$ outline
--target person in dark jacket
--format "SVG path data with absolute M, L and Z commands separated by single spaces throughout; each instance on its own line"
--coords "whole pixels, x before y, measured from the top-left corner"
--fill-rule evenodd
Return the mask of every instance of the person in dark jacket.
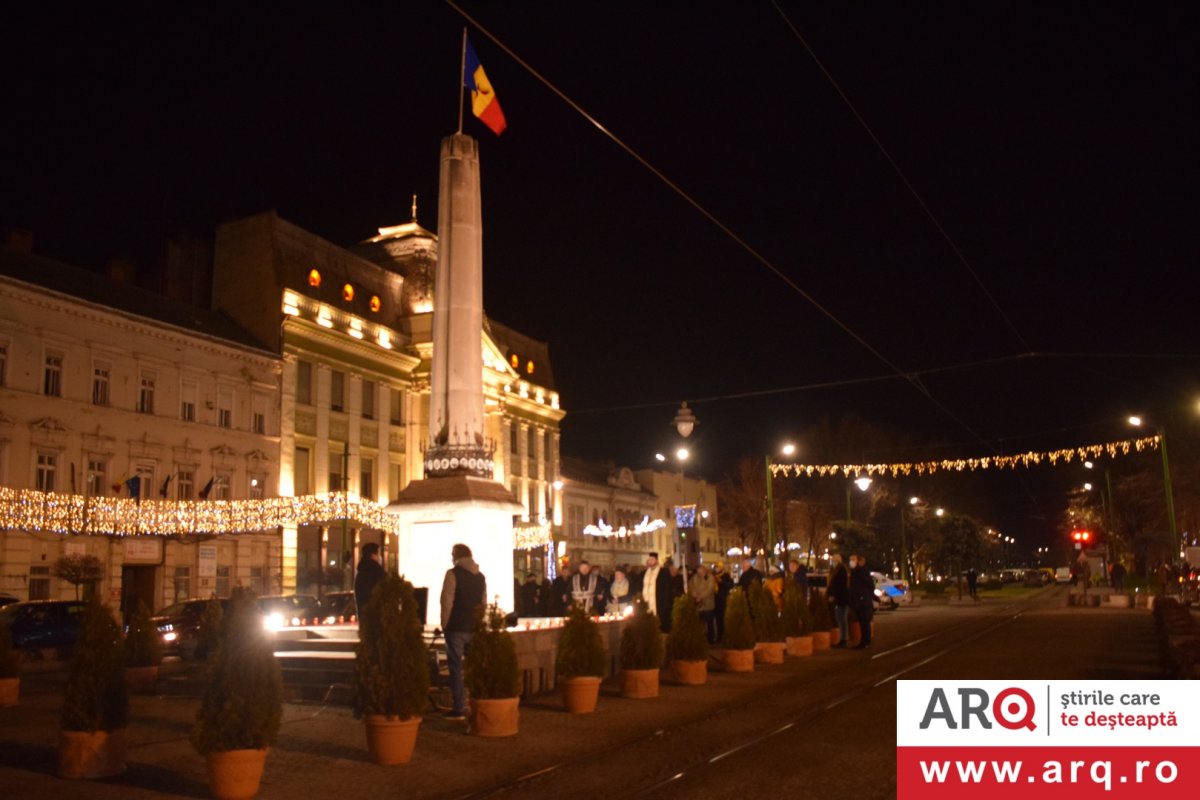
M 375 543 L 365 543 L 361 549 L 361 555 L 354 584 L 354 591 L 357 615 L 361 619 L 362 612 L 370 598 L 374 589 L 386 576 L 386 572 L 383 566 L 379 545 Z
M 716 627 L 716 642 L 723 641 L 724 631 L 724 616 L 729 595 L 734 586 L 733 580 L 726 570 L 723 562 L 716 562 L 713 574 L 715 582 L 715 607 L 714 611 Z
M 865 649 L 870 646 L 871 638 L 871 623 L 874 607 L 874 581 L 867 567 L 865 559 L 857 555 L 851 555 L 850 562 L 850 603 L 855 612 L 861 627 L 862 637 L 860 643 L 853 649 Z
M 441 625 L 445 638 L 453 703 L 452 709 L 444 714 L 449 719 L 465 719 L 465 693 L 463 675 L 463 658 L 469 652 L 477 610 L 486 603 L 486 579 L 473 559 L 471 550 L 467 545 L 459 543 L 452 547 L 453 567 L 446 572 L 441 593 Z
M 840 554 L 832 555 L 834 566 L 829 575 L 827 593 L 827 597 L 833 604 L 835 618 L 838 624 L 841 638 L 833 647 L 844 648 L 848 647 L 848 616 L 850 600 L 850 592 L 849 573 Z
M 755 568 L 753 559 L 749 558 L 744 558 L 741 564 L 742 571 L 737 583 L 738 587 L 743 589 L 748 595 L 751 582 L 757 581 L 760 585 L 763 581 L 763 576 L 761 572 Z
M 519 599 L 521 611 L 521 616 L 530 617 L 536 617 L 543 616 L 542 589 L 538 582 L 534 573 L 530 572 L 526 574 L 525 582 L 520 588 Z
M 555 617 L 564 616 L 567 608 L 567 598 L 569 594 L 569 584 L 571 576 L 571 572 L 568 566 L 564 565 L 543 592 L 543 603 L 546 616 Z

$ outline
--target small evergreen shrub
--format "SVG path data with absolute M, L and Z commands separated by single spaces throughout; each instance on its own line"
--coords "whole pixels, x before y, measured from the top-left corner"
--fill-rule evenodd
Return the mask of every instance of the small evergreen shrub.
M 556 673 L 559 678 L 570 678 L 590 676 L 603 678 L 606 670 L 606 653 L 597 624 L 579 604 L 574 604 L 569 611 L 558 641 L 556 661 Z
M 374 714 L 405 719 L 419 715 L 428 702 L 429 674 L 427 649 L 418 615 L 412 584 L 400 576 L 390 575 L 377 585 L 359 617 L 359 641 L 355 648 L 355 715 Z
M 108 608 L 94 599 L 84 608 L 70 674 L 65 688 L 60 727 L 65 731 L 112 731 L 126 727 L 128 714 L 128 697 L 124 679 L 124 665 L 121 629 Z
M 625 670 L 659 669 L 663 662 L 664 649 L 657 615 L 649 611 L 645 602 L 637 601 L 634 605 L 634 612 L 622 631 L 620 643 L 620 667 Z
M 489 606 L 485 611 L 482 607 L 477 613 L 475 627 L 469 651 L 464 659 L 464 684 L 471 697 L 479 699 L 497 699 L 517 697 L 520 693 L 520 677 L 514 641 L 505 626 L 504 614 L 495 606 Z
M 705 629 L 696 604 L 690 597 L 685 595 L 675 598 L 672 610 L 672 627 L 667 640 L 668 659 L 675 661 L 701 661 L 707 659 L 708 645 Z
M 784 638 L 783 631 L 778 608 L 771 593 L 758 582 L 752 582 L 749 588 L 749 601 L 751 605 L 753 623 L 756 641 L 761 642 L 782 642 Z
M 19 677 L 19 661 L 18 654 L 12 643 L 11 632 L 7 625 L 0 624 L 0 679 L 14 678 Z
M 281 723 L 283 690 L 280 669 L 267 636 L 252 592 L 238 587 L 232 594 L 228 611 L 223 620 L 215 653 L 211 654 L 206 686 L 191 737 L 192 744 L 200 754 L 241 749 L 263 749 L 274 743 Z
M 195 655 L 197 659 L 206 659 L 215 654 L 220 638 L 224 615 L 222 604 L 217 598 L 213 597 L 208 602 L 206 606 L 198 628 L 198 637 Z
M 736 650 L 748 650 L 754 648 L 756 641 L 753 622 L 751 620 L 748 602 L 744 591 L 739 587 L 731 591 L 728 598 L 725 613 L 725 634 L 723 643 L 726 648 Z
M 125 637 L 124 646 L 125 665 L 129 667 L 145 667 L 158 666 L 162 659 L 162 645 L 158 631 L 145 604 L 139 601 Z
M 805 599 L 804 592 L 794 581 L 787 581 L 784 588 L 783 599 L 783 609 L 781 615 L 781 623 L 785 637 L 796 637 L 808 635 L 812 630 L 812 617 Z
M 814 589 L 810 591 L 809 608 L 812 620 L 812 631 L 817 632 L 824 632 L 831 631 L 833 627 L 833 620 L 826 594 L 818 590 Z

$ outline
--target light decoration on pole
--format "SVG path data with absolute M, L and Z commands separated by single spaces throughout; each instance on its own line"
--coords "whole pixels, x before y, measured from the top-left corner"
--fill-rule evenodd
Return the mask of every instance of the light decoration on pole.
M 652 532 L 666 527 L 666 523 L 661 519 L 650 520 L 648 515 L 630 529 L 623 526 L 615 529 L 602 520 L 597 524 L 592 524 L 585 527 L 582 532 L 585 535 L 603 537 L 612 537 L 625 538 L 629 536 L 641 535 Z
M 820 477 L 872 475 L 908 476 L 933 474 L 940 471 L 973 471 L 993 468 L 1010 469 L 1048 464 L 1052 466 L 1064 463 L 1094 459 L 1106 455 L 1112 458 L 1158 448 L 1161 436 L 1151 436 L 1042 452 L 1030 451 L 1018 454 L 988 456 L 960 459 L 947 459 L 931 461 L 876 464 L 813 465 L 809 464 L 770 464 L 769 468 L 774 475 L 802 477 Z
M 676 506 L 674 512 L 677 528 L 692 528 L 696 526 L 697 504 L 688 504 Z

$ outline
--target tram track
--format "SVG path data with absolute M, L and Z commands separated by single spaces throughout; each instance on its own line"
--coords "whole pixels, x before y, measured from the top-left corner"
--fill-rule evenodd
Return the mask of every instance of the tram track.
M 469 793 L 456 796 L 455 800 L 470 800 L 503 796 L 526 797 L 552 797 L 565 792 L 578 796 L 604 796 L 610 799 L 647 797 L 700 778 L 709 771 L 729 764 L 729 760 L 781 735 L 810 724 L 839 707 L 892 682 L 1007 625 L 1055 593 L 1042 592 L 946 625 L 935 619 L 919 622 L 913 636 L 855 663 L 865 668 L 828 673 L 835 664 L 821 664 L 819 673 L 797 676 L 808 684 L 785 683 L 759 688 L 694 718 L 613 743 Z M 655 760 L 645 758 L 648 752 L 655 752 Z

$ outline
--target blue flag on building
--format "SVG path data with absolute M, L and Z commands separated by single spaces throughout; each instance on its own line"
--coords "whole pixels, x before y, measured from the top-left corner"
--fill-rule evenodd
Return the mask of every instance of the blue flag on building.
M 129 493 L 130 497 L 140 502 L 141 476 L 135 474 L 134 476 L 126 480 L 124 484 Z

